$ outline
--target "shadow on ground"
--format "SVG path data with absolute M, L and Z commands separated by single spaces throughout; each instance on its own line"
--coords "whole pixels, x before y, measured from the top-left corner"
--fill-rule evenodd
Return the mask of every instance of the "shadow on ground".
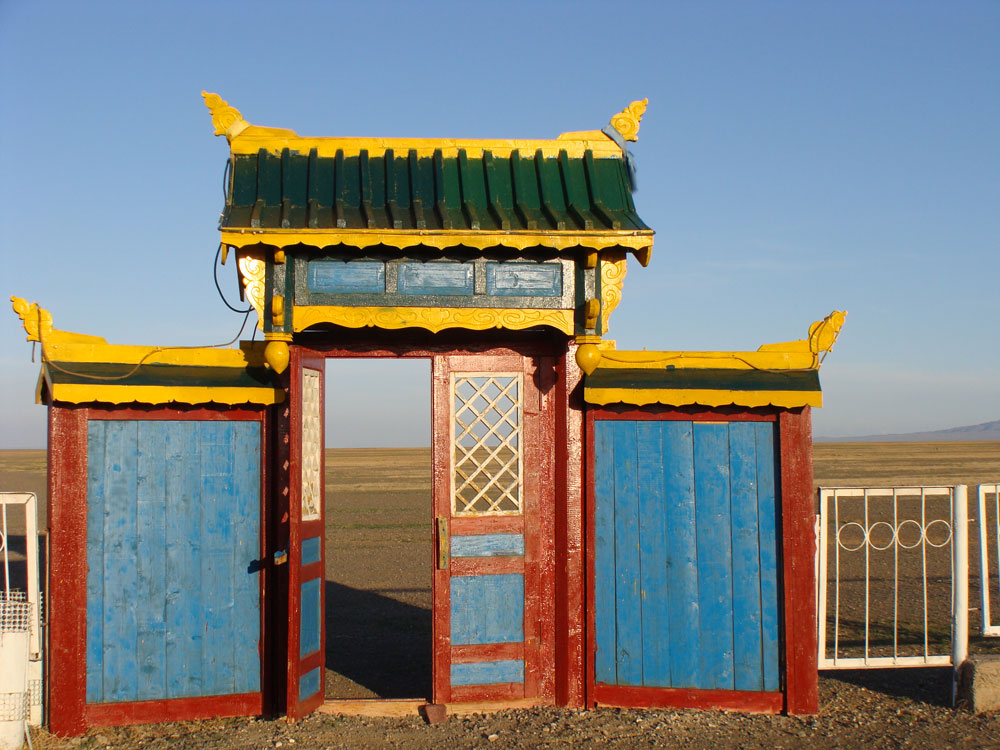
M 372 695 L 367 697 L 396 698 L 429 698 L 431 694 L 431 645 L 432 629 L 431 610 L 398 600 L 410 594 L 425 594 L 425 589 L 360 590 L 326 580 L 326 667 L 334 673 L 326 697 L 339 698 L 366 697 L 354 686 L 340 684 L 339 675 Z
M 952 667 L 921 667 L 917 668 L 900 668 L 821 671 L 822 676 L 833 678 L 877 692 L 937 706 L 950 707 L 952 695 Z

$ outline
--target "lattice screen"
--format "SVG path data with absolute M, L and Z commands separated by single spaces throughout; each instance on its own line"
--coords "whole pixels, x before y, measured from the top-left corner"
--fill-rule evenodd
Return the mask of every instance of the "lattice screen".
M 303 520 L 312 520 L 320 518 L 320 506 L 322 495 L 321 478 L 322 447 L 320 401 L 320 372 L 309 369 L 302 369 L 302 446 L 301 469 L 301 511 Z
M 453 475 L 452 509 L 455 516 L 488 515 L 516 515 L 522 513 L 522 443 L 521 439 L 522 411 L 522 374 L 465 374 L 452 376 L 453 431 L 452 455 Z

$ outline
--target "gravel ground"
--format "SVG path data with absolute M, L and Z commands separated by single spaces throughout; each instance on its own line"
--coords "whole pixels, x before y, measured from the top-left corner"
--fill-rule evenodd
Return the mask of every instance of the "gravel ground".
M 687 710 L 653 711 L 603 709 L 590 711 L 543 708 L 450 718 L 444 724 L 426 725 L 421 719 L 382 719 L 315 716 L 294 724 L 279 720 L 232 719 L 95 730 L 80 739 L 59 739 L 43 732 L 34 735 L 35 748 L 127 748 L 217 750 L 248 750 L 252 748 L 322 749 L 519 748 L 603 747 L 634 748 L 735 748 L 764 747 L 776 750 L 796 748 L 1000 748 L 1000 713 L 975 714 L 949 706 L 950 669 L 915 669 L 877 672 L 843 672 L 820 679 L 821 710 L 817 716 L 804 718 Z

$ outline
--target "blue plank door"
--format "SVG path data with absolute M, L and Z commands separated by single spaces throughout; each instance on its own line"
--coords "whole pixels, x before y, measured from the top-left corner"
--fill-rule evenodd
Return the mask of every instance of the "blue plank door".
M 256 562 L 260 556 L 260 458 L 261 432 L 259 422 L 208 421 L 112 420 L 87 423 L 87 702 L 98 704 L 255 693 L 260 691 L 260 582 Z
M 433 368 L 434 390 L 435 531 L 433 700 L 438 703 L 535 698 L 539 689 L 538 594 L 537 534 L 540 469 L 530 437 L 537 434 L 538 395 L 523 356 L 485 357 L 435 357 Z
M 595 633 L 594 678 L 597 685 L 773 692 L 779 690 L 779 631 L 774 424 L 769 422 L 729 422 L 596 420 L 594 430 L 594 611 Z

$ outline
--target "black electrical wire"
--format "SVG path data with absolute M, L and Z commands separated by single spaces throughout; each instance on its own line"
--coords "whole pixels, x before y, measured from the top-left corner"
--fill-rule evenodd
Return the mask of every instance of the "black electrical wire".
M 213 265 L 213 274 L 215 285 L 221 299 L 228 308 L 234 312 L 241 314 L 249 314 L 254 308 L 251 306 L 244 310 L 238 309 L 231 305 L 225 297 L 220 285 L 218 277 L 218 269 L 222 246 L 220 241 Z

